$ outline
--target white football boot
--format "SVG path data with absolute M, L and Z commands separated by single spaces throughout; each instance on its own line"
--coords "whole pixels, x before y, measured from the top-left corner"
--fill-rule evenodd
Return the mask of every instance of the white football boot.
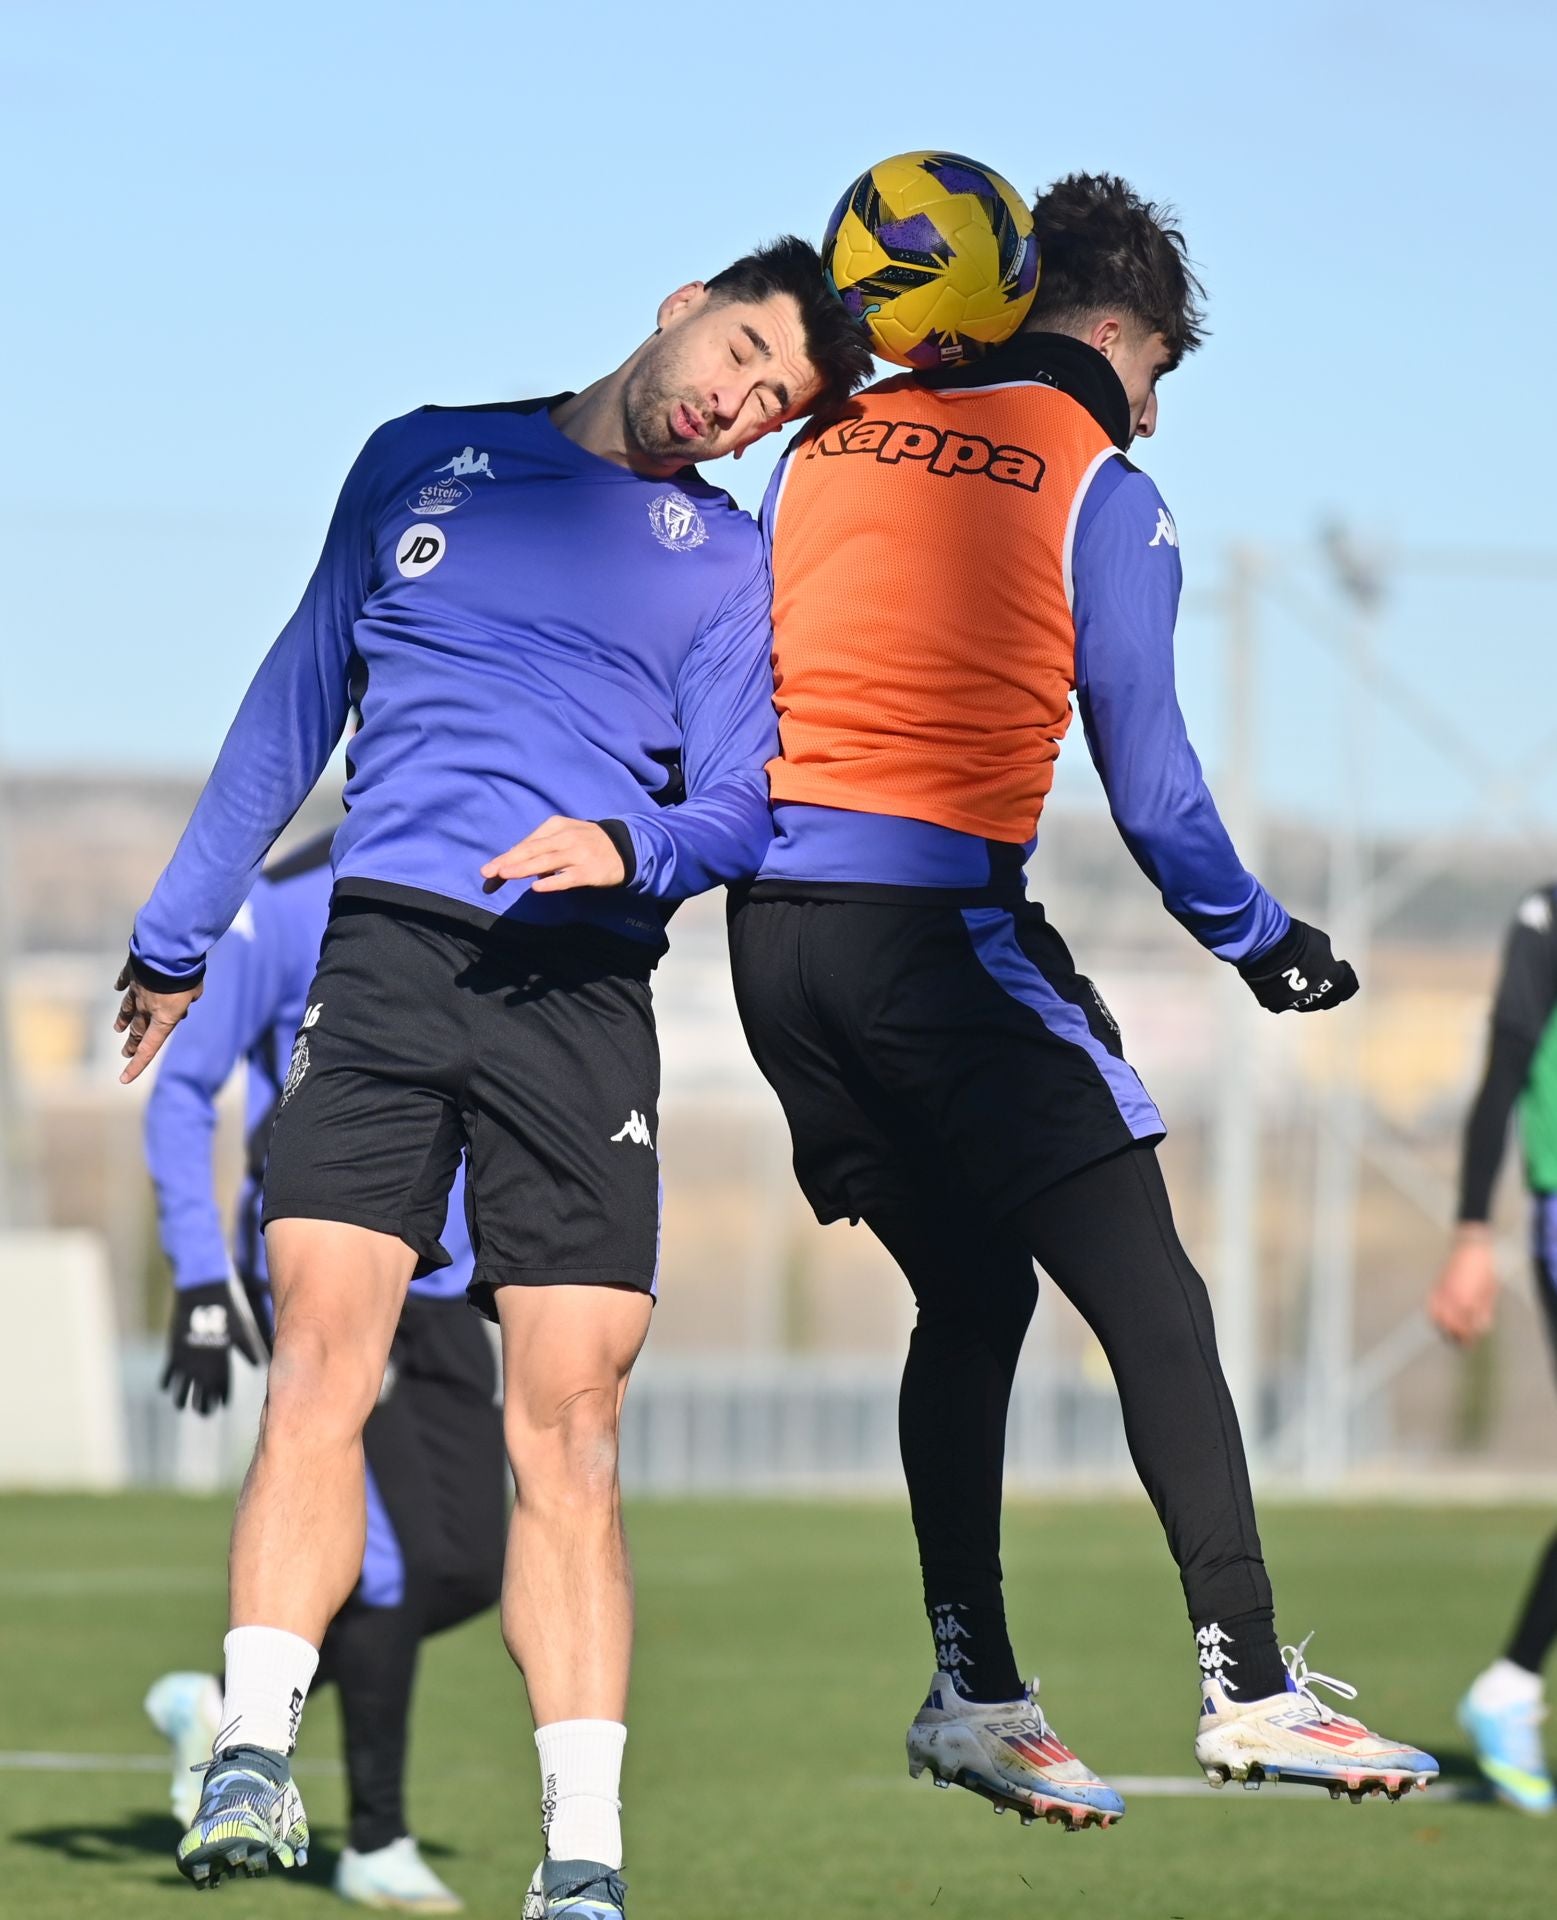
M 1213 1788 L 1233 1779 L 1253 1789 L 1269 1779 L 1327 1787 L 1333 1800 L 1346 1794 L 1354 1804 L 1382 1792 L 1395 1803 L 1412 1787 L 1424 1789 L 1439 1773 L 1438 1763 L 1428 1753 L 1378 1735 L 1321 1702 L 1311 1689 L 1318 1684 L 1347 1700 L 1356 1699 L 1355 1687 L 1309 1669 L 1304 1653 L 1311 1635 L 1298 1645 L 1281 1649 L 1289 1673 L 1285 1692 L 1245 1702 L 1237 1700 L 1217 1670 L 1202 1671 L 1202 1710 L 1193 1752 Z
M 342 1899 L 374 1910 L 429 1914 L 447 1914 L 463 1912 L 463 1902 L 425 1863 L 413 1838 L 405 1835 L 385 1847 L 364 1853 L 347 1847 L 340 1856 L 334 1880 L 334 1890 Z
M 996 1813 L 1017 1810 L 1024 1826 L 1041 1817 L 1074 1832 L 1091 1825 L 1106 1829 L 1125 1814 L 1124 1799 L 1099 1779 L 1055 1736 L 1039 1706 L 1036 1678 L 1021 1700 L 993 1704 L 977 1703 L 961 1697 L 946 1672 L 935 1673 L 926 1700 L 906 1733 L 909 1774 L 915 1778 L 928 1771 L 937 1787 L 961 1786 L 991 1801 Z
M 202 1784 L 199 1772 L 211 1758 L 214 1741 L 221 1725 L 222 1691 L 215 1677 L 209 1673 L 169 1672 L 155 1682 L 144 1700 L 144 1709 L 153 1726 L 169 1742 L 171 1770 L 169 1792 L 171 1811 L 181 1827 L 191 1826 L 201 1801 Z

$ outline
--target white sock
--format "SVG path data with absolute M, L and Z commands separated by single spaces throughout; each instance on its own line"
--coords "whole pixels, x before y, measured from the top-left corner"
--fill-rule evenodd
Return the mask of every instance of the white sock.
M 1473 1683 L 1471 1693 L 1478 1707 L 1489 1712 L 1516 1705 L 1538 1705 L 1543 1699 L 1544 1690 L 1541 1675 L 1532 1673 L 1506 1658 L 1500 1658 L 1480 1674 Z
M 619 1785 L 626 1731 L 624 1724 L 609 1721 L 580 1719 L 552 1723 L 535 1731 L 543 1784 L 543 1821 L 549 1858 L 562 1860 L 589 1859 L 614 1870 L 621 1868 L 623 1853 L 620 1819 Z
M 254 1745 L 287 1755 L 294 1748 L 304 1699 L 319 1662 L 319 1651 L 301 1637 L 284 1630 L 260 1626 L 234 1627 L 224 1638 L 226 1669 L 221 1728 L 212 1751 L 239 1745 Z

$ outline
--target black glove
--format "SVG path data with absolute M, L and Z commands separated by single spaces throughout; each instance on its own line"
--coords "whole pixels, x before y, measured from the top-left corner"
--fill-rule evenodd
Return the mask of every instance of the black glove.
M 1353 997 L 1360 990 L 1357 975 L 1349 963 L 1335 959 L 1328 934 L 1293 918 L 1288 931 L 1277 945 L 1257 958 L 1239 963 L 1238 970 L 1263 1008 L 1278 1013 L 1286 1011 L 1311 1012 L 1329 1009 Z
M 178 1289 L 169 1336 L 168 1359 L 160 1382 L 180 1410 L 188 1403 L 203 1417 L 228 1401 L 230 1387 L 231 1353 L 235 1346 L 251 1364 L 259 1365 L 262 1353 L 251 1318 L 236 1305 L 234 1289 L 224 1280 Z

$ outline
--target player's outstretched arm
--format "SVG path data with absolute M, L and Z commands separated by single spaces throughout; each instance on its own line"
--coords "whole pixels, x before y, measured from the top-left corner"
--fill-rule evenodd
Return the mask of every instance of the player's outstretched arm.
M 262 887 L 259 900 L 244 907 L 212 953 L 200 1006 L 165 1059 L 144 1111 L 144 1144 L 157 1204 L 159 1238 L 172 1270 L 175 1294 L 162 1386 L 180 1409 L 187 1404 L 204 1416 L 229 1397 L 233 1348 L 258 1365 L 263 1341 L 249 1305 L 232 1274 L 215 1188 L 214 1149 L 218 1096 L 235 1069 L 275 1022 L 284 984 Z
M 1498 1292 L 1495 1249 L 1489 1223 L 1493 1193 L 1504 1156 L 1512 1112 L 1528 1081 L 1537 1048 L 1557 1006 L 1557 936 L 1551 891 L 1545 888 L 1525 898 L 1508 933 L 1492 1009 L 1488 1050 L 1482 1078 L 1467 1117 L 1462 1144 L 1457 1220 L 1448 1254 L 1428 1298 L 1428 1314 L 1445 1337 L 1466 1346 L 1484 1335 L 1493 1323 Z
M 1175 693 L 1173 639 L 1182 579 L 1175 526 L 1153 483 L 1120 460 L 1100 469 L 1079 516 L 1071 563 L 1078 703 L 1091 753 L 1101 777 L 1114 819 L 1134 858 L 1161 893 L 1166 907 L 1206 949 L 1237 967 L 1263 1006 L 1273 1011 L 1315 1011 L 1342 1003 L 1358 990 L 1354 970 L 1334 956 L 1323 932 L 1294 920 L 1243 865 L 1211 799 Z
M 252 681 L 178 847 L 134 925 L 116 1031 L 126 1033 L 124 1082 L 142 1073 L 198 994 L 206 953 L 229 925 L 252 887 L 270 848 L 316 783 L 346 726 L 354 624 L 371 588 L 371 511 L 383 428 L 355 463 L 340 496 L 319 563 L 299 606 Z

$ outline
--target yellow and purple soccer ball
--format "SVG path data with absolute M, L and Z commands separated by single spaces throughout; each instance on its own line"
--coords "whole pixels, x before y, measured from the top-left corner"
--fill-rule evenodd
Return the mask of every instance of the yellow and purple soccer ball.
M 976 161 L 948 152 L 922 151 L 899 155 L 874 165 L 849 186 L 830 218 L 822 246 L 823 263 L 836 294 L 868 330 L 874 352 L 898 364 L 925 370 L 969 361 L 1014 335 L 1027 315 L 1037 289 L 1040 261 L 1030 210 L 1006 179 Z

